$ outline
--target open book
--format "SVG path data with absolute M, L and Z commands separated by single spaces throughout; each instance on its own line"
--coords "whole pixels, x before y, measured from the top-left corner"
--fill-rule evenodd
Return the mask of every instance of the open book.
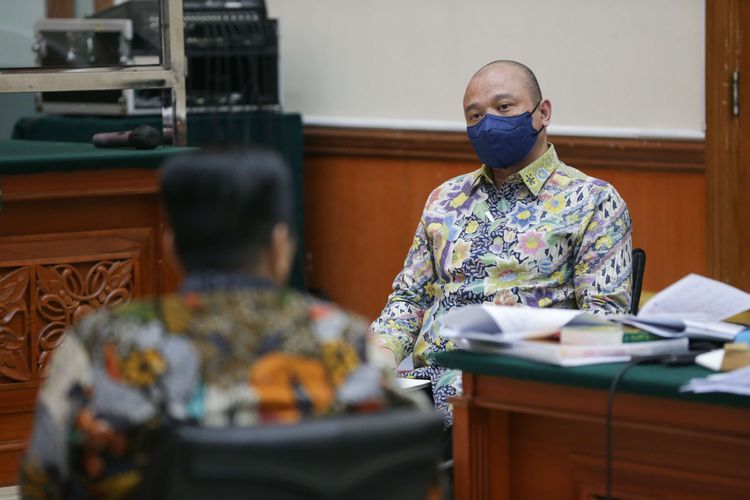
M 498 344 L 515 342 L 520 340 L 544 338 L 559 332 L 564 326 L 605 326 L 613 323 L 580 310 L 502 306 L 487 303 L 464 306 L 451 311 L 443 318 L 441 335 L 450 338 L 460 337 L 465 339 L 489 342 Z
M 654 296 L 646 303 L 637 316 L 622 317 L 621 322 L 661 336 L 671 338 L 684 336 L 731 342 L 737 334 L 746 327 L 722 321 L 727 318 L 750 309 L 750 294 L 721 282 L 695 274 L 689 274 Z
M 481 352 L 491 352 L 564 366 L 576 366 L 588 364 L 627 361 L 634 355 L 649 355 L 686 352 L 688 348 L 688 338 L 613 344 L 581 345 L 562 345 L 556 335 L 565 328 L 600 328 L 611 326 L 619 328 L 617 324 L 579 310 L 502 306 L 491 304 L 477 304 L 458 308 L 446 314 L 442 321 L 441 335 L 451 339 L 464 349 Z

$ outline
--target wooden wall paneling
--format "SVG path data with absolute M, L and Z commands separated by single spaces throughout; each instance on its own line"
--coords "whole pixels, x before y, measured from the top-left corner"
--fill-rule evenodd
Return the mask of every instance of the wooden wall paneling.
M 446 132 L 309 126 L 305 128 L 305 152 L 307 156 L 349 156 L 450 161 L 464 161 L 474 164 L 478 161 L 464 132 Z M 572 165 L 582 169 L 589 166 L 647 170 L 703 171 L 705 156 L 703 141 L 598 138 L 565 136 L 551 136 L 550 140 L 555 146 L 560 158 Z
M 645 249 L 647 254 L 647 265 L 644 279 L 643 290 L 658 291 L 691 272 L 706 274 L 706 191 L 704 174 L 698 171 L 678 172 L 666 170 L 646 171 L 591 167 L 584 170 L 589 174 L 610 182 L 627 202 L 632 220 L 634 246 Z
M 75 13 L 75 0 L 46 0 L 46 14 L 48 18 L 73 18 Z
M 378 315 L 391 288 L 392 280 L 401 268 L 428 193 L 444 180 L 474 170 L 478 166 L 465 134 L 403 131 L 371 131 L 310 127 L 306 129 L 305 242 L 308 255 L 310 285 L 327 290 L 333 299 L 371 319 Z M 594 176 L 609 181 L 615 186 L 629 205 L 634 227 L 634 244 L 647 250 L 648 262 L 644 283 L 645 290 L 658 290 L 691 272 L 705 273 L 706 245 L 704 146 L 701 141 L 653 141 L 558 137 L 552 139 L 562 160 Z
M 309 269 L 308 284 L 326 290 L 333 299 L 371 319 L 377 316 L 384 304 L 394 277 L 401 267 L 414 235 L 425 200 L 430 191 L 443 181 L 472 169 L 472 165 L 464 163 L 443 163 L 432 161 L 338 157 L 308 157 L 305 161 L 305 240 Z
M 46 0 L 46 7 L 47 17 L 52 18 L 71 18 L 75 17 L 75 0 Z M 113 0 L 94 0 L 94 11 L 99 11 L 110 7 L 114 4 Z
M 714 276 L 739 288 L 750 289 L 750 254 L 746 250 L 750 244 L 750 214 L 747 209 L 747 194 L 750 189 L 750 142 L 744 139 L 750 132 L 750 25 L 750 5 L 746 2 L 735 0 L 706 1 L 706 26 L 707 36 L 706 59 L 707 175 L 708 198 L 709 254 L 710 273 Z M 738 90 L 739 102 L 738 113 L 733 113 L 732 80 L 735 70 L 739 76 Z
M 739 284 L 733 276 L 740 263 L 740 253 L 745 250 L 739 246 L 736 223 L 736 209 L 742 188 L 738 182 L 738 153 L 739 133 L 738 118 L 733 116 L 732 103 L 732 72 L 739 68 L 739 2 L 735 0 L 713 0 L 706 3 L 706 177 L 708 198 L 707 211 L 708 241 L 708 272 L 714 277 L 731 283 Z M 744 74 L 750 75 L 750 70 Z
M 108 8 L 113 6 L 114 2 L 113 0 L 94 0 L 94 11 L 97 12 Z

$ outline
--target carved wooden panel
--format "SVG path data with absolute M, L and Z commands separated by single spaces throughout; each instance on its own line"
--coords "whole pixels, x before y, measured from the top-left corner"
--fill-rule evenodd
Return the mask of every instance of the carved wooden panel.
M 105 260 L 91 263 L 63 264 L 35 267 L 37 304 L 36 311 L 39 320 L 43 325 L 39 331 L 34 333 L 38 343 L 37 367 L 41 377 L 45 377 L 50 353 L 59 345 L 66 330 L 87 313 L 98 308 L 127 302 L 132 298 L 135 266 L 132 257 L 120 260 Z
M 29 291 L 30 273 L 28 267 L 20 267 L 0 277 L 0 381 L 31 381 L 31 376 L 29 330 Z
M 51 356 L 68 329 L 86 314 L 98 308 L 127 302 L 140 292 L 142 261 L 153 245 L 151 229 L 66 235 L 63 240 L 57 235 L 28 238 L 0 238 L 0 384 L 38 381 L 45 377 Z

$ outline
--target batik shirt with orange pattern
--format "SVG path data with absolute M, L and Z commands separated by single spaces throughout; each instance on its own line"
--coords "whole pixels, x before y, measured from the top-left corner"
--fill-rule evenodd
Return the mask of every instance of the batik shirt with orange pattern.
M 247 425 L 295 422 L 310 417 L 380 410 L 387 406 L 409 404 L 391 387 L 392 379 L 368 362 L 367 323 L 333 306 L 292 291 L 266 286 L 242 287 L 232 289 L 192 292 L 166 297 L 155 303 L 139 303 L 90 314 L 69 333 L 55 354 L 50 375 L 41 391 L 30 445 L 22 466 L 22 492 L 30 498 L 47 498 L 74 493 L 83 497 L 116 497 L 136 491 L 155 435 L 166 422 L 185 421 L 208 426 Z
M 551 144 L 542 156 L 519 172 L 508 177 L 498 189 L 494 184 L 490 170 L 486 165 L 476 171 L 447 181 L 432 192 L 427 201 L 403 269 L 393 282 L 393 290 L 381 315 L 372 325 L 372 331 L 384 345 L 394 352 L 398 362 L 413 353 L 415 371 L 411 376 L 431 379 L 436 406 L 450 423 L 453 419 L 450 398 L 461 391 L 460 373 L 431 365 L 430 353 L 451 349 L 453 345 L 439 335 L 440 317 L 455 307 L 483 302 L 540 307 L 578 308 L 605 315 L 624 313 L 630 309 L 631 246 L 631 222 L 626 204 L 611 184 L 584 174 L 560 161 Z

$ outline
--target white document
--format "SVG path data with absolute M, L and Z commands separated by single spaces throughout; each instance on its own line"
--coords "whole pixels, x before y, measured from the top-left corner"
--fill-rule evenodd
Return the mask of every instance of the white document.
M 681 392 L 691 392 L 700 393 L 719 392 L 750 396 L 750 365 L 730 372 L 710 375 L 704 378 L 694 378 L 687 384 L 680 388 Z
M 396 381 L 399 388 L 406 391 L 415 391 L 426 387 L 430 385 L 431 381 L 426 379 L 418 379 L 400 378 L 396 378 Z
M 645 304 L 637 316 L 626 316 L 619 321 L 663 337 L 674 338 L 685 336 L 693 338 L 703 338 L 718 341 L 732 341 L 739 332 L 743 330 L 744 326 L 720 321 L 726 318 L 750 309 L 750 294 L 721 282 L 695 274 L 690 274 L 661 291 Z
M 695 357 L 695 363 L 698 365 L 714 371 L 720 371 L 721 366 L 723 362 L 724 354 L 724 349 L 722 348 L 703 353 Z
M 683 278 L 658 293 L 645 304 L 638 315 L 640 317 L 668 314 L 678 314 L 682 317 L 702 321 L 719 321 L 750 309 L 750 294 L 726 284 L 709 278 L 694 274 L 689 274 Z
M 672 315 L 668 316 L 657 315 L 641 317 L 640 313 L 637 317 L 623 317 L 620 322 L 663 337 L 672 338 L 686 337 L 710 339 L 711 340 L 731 342 L 740 331 L 745 330 L 745 326 L 726 322 L 685 320 L 675 319 Z

